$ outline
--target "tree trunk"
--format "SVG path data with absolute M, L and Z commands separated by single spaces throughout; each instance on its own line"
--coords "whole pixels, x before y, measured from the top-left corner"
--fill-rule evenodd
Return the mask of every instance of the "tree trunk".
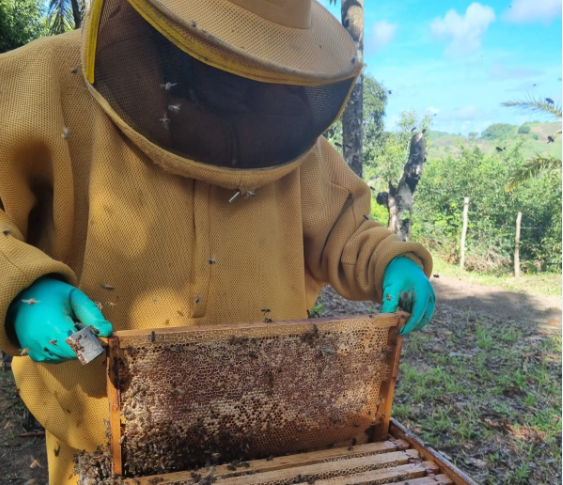
M 421 176 L 423 169 L 423 165 L 426 160 L 426 141 L 422 133 L 417 133 L 411 138 L 410 145 L 409 158 L 404 168 L 404 172 L 396 188 L 389 180 L 389 191 L 379 193 L 376 199 L 377 203 L 388 208 L 389 214 L 388 229 L 396 234 L 400 235 L 403 241 L 408 241 L 410 236 L 412 221 L 412 211 L 414 203 L 414 193 Z
M 363 131 L 362 127 L 363 121 L 363 77 L 361 74 L 358 78 L 342 116 L 343 140 L 343 156 L 345 161 L 360 178 L 362 177 L 362 141 Z M 359 62 L 363 62 L 363 47 L 364 19 L 363 0 L 342 0 L 341 7 L 342 24 L 347 30 L 355 43 Z
M 73 18 L 75 25 L 75 29 L 79 29 L 81 27 L 82 19 L 82 9 L 81 9 L 79 4 L 79 0 L 71 0 L 71 3 Z

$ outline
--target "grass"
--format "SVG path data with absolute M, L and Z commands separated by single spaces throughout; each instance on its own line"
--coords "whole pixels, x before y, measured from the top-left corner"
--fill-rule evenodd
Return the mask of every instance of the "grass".
M 446 263 L 436 255 L 434 255 L 434 267 L 433 272 L 441 275 L 454 277 L 482 285 L 493 286 L 497 286 L 509 291 L 514 291 L 545 295 L 562 295 L 562 275 L 551 273 L 523 274 L 518 278 L 510 276 L 500 276 L 489 274 L 471 272 L 460 269 L 459 266 Z
M 451 457 L 454 462 L 481 483 L 515 485 L 531 483 L 544 484 L 561 483 L 561 336 L 540 335 L 533 322 L 506 321 L 492 316 L 477 316 L 468 311 L 442 307 L 438 309 L 432 324 L 405 339 L 393 412 L 394 417 L 412 429 L 426 442 Z

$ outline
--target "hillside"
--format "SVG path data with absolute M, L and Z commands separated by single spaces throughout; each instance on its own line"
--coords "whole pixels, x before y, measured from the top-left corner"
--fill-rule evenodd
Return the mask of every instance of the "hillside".
M 521 127 L 509 125 L 499 125 L 499 129 L 491 130 L 494 124 L 482 133 L 482 137 L 474 138 L 437 131 L 430 130 L 426 136 L 429 141 L 428 158 L 445 158 L 450 154 L 454 154 L 458 152 L 457 144 L 476 145 L 483 153 L 492 154 L 497 152 L 496 147 L 506 148 L 520 141 L 524 141 L 523 153 L 526 157 L 538 154 L 560 157 L 562 150 L 562 144 L 560 135 L 553 143 L 547 144 L 547 136 L 552 136 L 561 129 L 561 123 L 557 122 L 549 123 L 534 123 L 527 123 Z M 529 127 L 529 133 L 521 133 L 527 130 L 522 127 Z

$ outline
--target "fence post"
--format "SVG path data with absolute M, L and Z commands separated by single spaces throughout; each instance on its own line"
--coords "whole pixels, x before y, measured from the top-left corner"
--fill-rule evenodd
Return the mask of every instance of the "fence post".
M 521 225 L 522 213 L 518 212 L 516 223 L 515 249 L 514 256 L 514 273 L 515 277 L 519 277 L 520 273 L 519 251 L 520 235 L 520 229 Z
M 463 223 L 461 241 L 461 247 L 460 268 L 464 270 L 465 254 L 465 245 L 467 228 L 468 220 L 468 212 L 469 198 L 465 196 L 464 200 L 463 219 Z

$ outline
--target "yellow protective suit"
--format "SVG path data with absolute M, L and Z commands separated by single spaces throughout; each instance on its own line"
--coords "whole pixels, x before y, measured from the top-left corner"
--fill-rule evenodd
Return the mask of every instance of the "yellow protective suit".
M 273 168 L 242 171 L 197 163 L 159 149 L 111 114 L 111 109 L 93 96 L 80 72 L 80 31 L 39 40 L 0 57 L 0 321 L 4 321 L 9 304 L 19 292 L 43 275 L 57 274 L 103 305 L 103 313 L 116 330 L 256 321 L 263 320 L 261 309 L 270 308 L 273 320 L 305 318 L 323 285 L 330 284 L 347 299 L 381 301 L 383 271 L 391 259 L 403 253 L 422 264 L 427 275 L 431 274 L 431 256 L 420 244 L 403 242 L 379 224 L 364 217 L 370 210 L 370 191 L 323 137 L 295 162 Z M 14 375 L 23 400 L 48 432 L 50 484 L 75 483 L 70 458 L 74 449 L 91 450 L 105 442 L 103 421 L 108 415 L 102 358 L 84 366 L 76 361 L 55 365 L 35 364 L 28 357 L 14 357 Z M 17 356 L 19 351 L 0 325 L 0 348 Z M 237 188 L 243 193 L 234 203 L 228 203 Z M 245 188 L 255 190 L 255 197 L 244 197 Z M 52 451 L 61 445 L 58 457 Z

